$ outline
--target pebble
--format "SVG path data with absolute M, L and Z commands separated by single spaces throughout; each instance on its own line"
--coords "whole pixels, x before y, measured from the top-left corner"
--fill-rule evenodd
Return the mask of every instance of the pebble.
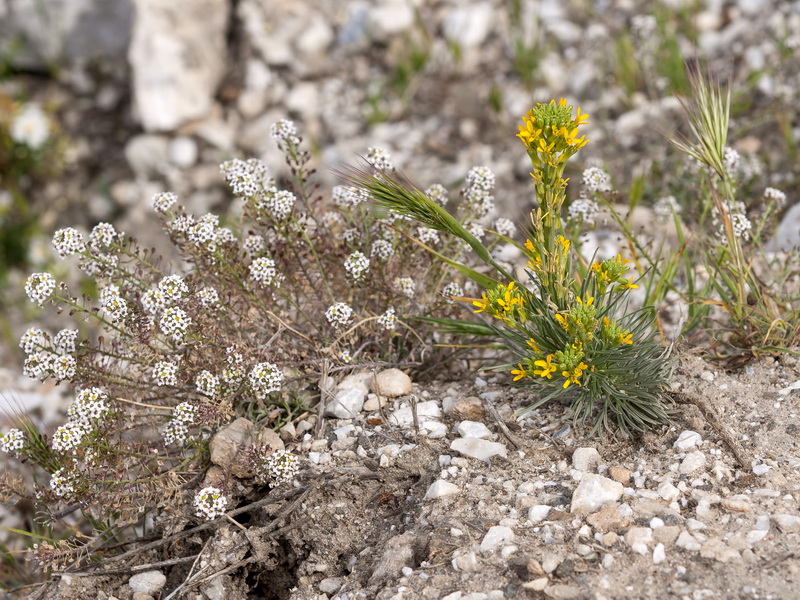
M 145 594 L 152 596 L 156 595 L 166 585 L 166 577 L 161 571 L 155 570 L 134 574 L 129 580 L 128 585 L 133 592 Z
M 447 403 L 443 399 L 444 412 L 455 419 L 475 421 L 481 422 L 485 417 L 485 410 L 483 404 L 479 398 L 474 396 L 471 396 Z
M 579 471 L 588 472 L 593 470 L 602 463 L 602 458 L 597 450 L 591 447 L 586 447 L 582 448 L 578 448 L 573 452 L 572 463 L 574 468 Z
M 400 370 L 395 368 L 391 368 L 383 371 L 375 377 L 373 393 L 390 398 L 402 396 L 410 394 L 412 390 L 412 382 L 409 376 Z
M 506 526 L 497 525 L 490 528 L 481 542 L 480 547 L 480 552 L 485 553 L 494 552 L 502 546 L 509 543 L 513 542 L 516 536 L 511 528 Z
M 384 397 L 378 396 L 374 394 L 368 394 L 367 398 L 363 406 L 363 410 L 369 412 L 373 412 L 385 407 L 388 405 L 388 400 Z
M 432 401 L 421 402 L 416 405 L 416 411 L 419 422 L 433 418 L 439 418 L 441 415 L 441 410 L 437 401 Z M 411 426 L 414 422 L 412 406 L 404 406 L 391 413 L 388 418 L 390 423 L 400 426 Z
M 533 505 L 528 510 L 528 520 L 534 523 L 539 523 L 545 520 L 551 511 L 552 507 L 545 505 Z
M 673 444 L 673 449 L 680 451 L 685 451 L 702 444 L 702 439 L 699 433 L 689 430 L 684 430 Z
M 322 580 L 319 584 L 319 588 L 320 592 L 327 594 L 332 594 L 340 589 L 344 582 L 341 578 L 327 578 Z
M 483 439 L 492 437 L 492 432 L 482 423 L 473 421 L 465 420 L 458 425 L 456 429 L 457 433 L 462 437 L 470 437 Z
M 609 475 L 613 480 L 623 484 L 624 485 L 630 482 L 631 475 L 631 471 L 626 468 L 615 466 L 609 467 Z
M 687 531 L 681 532 L 676 541 L 676 546 L 683 549 L 690 551 L 699 551 L 702 547 L 700 543 Z
M 450 449 L 455 451 L 462 455 L 480 460 L 488 463 L 492 457 L 497 456 L 507 458 L 507 447 L 501 443 L 487 441 L 479 438 L 464 437 L 455 439 L 450 445 Z
M 587 523 L 602 533 L 614 530 L 618 530 L 628 526 L 630 522 L 622 516 L 616 506 L 609 505 L 604 507 L 597 512 L 587 516 Z
M 425 495 L 424 499 L 435 499 L 458 493 L 462 490 L 456 485 L 443 480 L 438 480 L 430 485 Z
M 562 563 L 562 558 L 553 554 L 549 554 L 545 556 L 541 563 L 542 570 L 548 574 L 552 574 L 558 567 Z
M 477 557 L 475 553 L 471 551 L 470 551 L 457 555 L 452 562 L 453 568 L 457 571 L 463 571 L 468 572 L 477 570 L 478 564 Z
M 722 507 L 730 511 L 735 512 L 748 512 L 752 509 L 749 501 L 744 499 L 726 498 L 721 501 Z
M 606 505 L 617 502 L 621 497 L 624 489 L 622 484 L 614 481 L 603 476 L 587 473 L 581 479 L 580 483 L 573 493 L 570 512 L 575 513 L 589 513 L 594 512 Z
M 736 550 L 729 547 L 719 538 L 711 538 L 704 543 L 700 551 L 700 555 L 704 558 L 709 558 L 724 563 L 741 560 L 741 554 Z
M 178 136 L 171 140 L 168 147 L 168 154 L 170 162 L 174 165 L 185 169 L 194 166 L 197 161 L 198 155 L 198 149 L 197 144 L 193 138 L 189 136 Z
M 624 537 L 625 541 L 629 546 L 631 550 L 640 554 L 644 555 L 649 554 L 648 545 L 653 539 L 653 533 L 652 529 L 645 527 L 631 527 L 626 533 Z
M 362 388 L 354 387 L 337 391 L 334 398 L 328 400 L 325 409 L 325 415 L 337 418 L 344 419 L 353 418 L 359 414 L 363 407 L 366 395 Z
M 661 564 L 666 559 L 665 547 L 663 543 L 658 543 L 654 549 L 653 553 L 652 558 L 654 564 Z
M 658 494 L 660 497 L 668 502 L 671 502 L 678 499 L 681 494 L 680 490 L 676 487 L 669 481 L 665 481 L 660 484 L 657 489 Z
M 796 516 L 782 513 L 777 513 L 770 517 L 782 533 L 800 533 L 800 516 Z
M 679 474 L 691 474 L 705 466 L 706 459 L 704 454 L 699 451 L 688 453 L 681 463 L 679 469 Z

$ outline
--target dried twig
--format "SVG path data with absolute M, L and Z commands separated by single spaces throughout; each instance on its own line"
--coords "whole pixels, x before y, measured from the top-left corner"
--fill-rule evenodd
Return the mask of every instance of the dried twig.
M 502 433 L 516 449 L 519 449 L 520 445 L 513 436 L 508 428 L 501 418 L 493 404 L 493 403 L 484 397 L 483 399 L 483 403 L 487 410 L 496 421 Z
M 180 564 L 187 562 L 194 561 L 199 557 L 199 554 L 189 556 L 170 559 L 151 563 L 113 569 L 98 569 L 90 571 L 68 572 L 65 571 L 52 573 L 53 576 L 60 577 L 64 576 L 71 577 L 81 577 L 102 576 L 135 573 L 142 571 Z

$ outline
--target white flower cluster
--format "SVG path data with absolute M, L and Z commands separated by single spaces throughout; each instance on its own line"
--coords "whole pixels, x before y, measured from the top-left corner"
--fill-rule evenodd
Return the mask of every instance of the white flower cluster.
M 56 286 L 56 282 L 53 276 L 48 273 L 33 273 L 28 278 L 25 285 L 25 291 L 30 300 L 42 306 L 46 300 L 50 297 Z
M 85 245 L 82 234 L 72 227 L 56 230 L 53 236 L 52 243 L 61 258 L 64 258 L 71 255 L 85 250 Z
M 507 218 L 501 217 L 496 220 L 494 226 L 495 231 L 499 234 L 503 236 L 511 238 L 515 235 L 517 230 L 514 222 Z
M 366 191 L 360 188 L 349 186 L 343 186 L 335 186 L 332 190 L 332 200 L 335 205 L 344 208 L 349 208 L 354 207 L 368 200 L 369 197 Z
M 232 386 L 237 386 L 244 380 L 244 372 L 242 365 L 244 361 L 243 356 L 239 353 L 234 351 L 233 348 L 228 348 L 226 360 L 228 366 L 222 371 L 222 380 Z
M 445 206 L 449 200 L 446 188 L 442 184 L 436 183 L 426 189 L 424 193 L 429 198 L 441 206 Z
M 353 309 L 345 303 L 341 302 L 338 302 L 328 307 L 325 313 L 325 317 L 332 326 L 337 329 L 350 323 L 353 317 Z
M 155 212 L 162 215 L 166 214 L 177 201 L 177 195 L 171 192 L 162 192 L 154 195 L 151 201 L 151 205 Z
M 449 304 L 454 304 L 453 297 L 464 297 L 464 291 L 461 285 L 456 282 L 450 282 L 442 289 L 441 293 Z
M 15 452 L 20 450 L 24 447 L 25 441 L 24 433 L 20 429 L 12 428 L 5 434 L 0 436 L 0 451 L 7 453 Z
M 738 237 L 747 242 L 750 238 L 750 232 L 753 226 L 746 215 L 746 205 L 741 201 L 735 201 L 732 206 L 724 204 L 723 209 L 730 220 L 734 236 Z M 712 225 L 716 228 L 717 236 L 721 243 L 725 243 L 726 239 L 725 226 L 724 220 L 715 206 L 712 209 Z
M 180 343 L 183 339 L 188 329 L 191 325 L 192 321 L 188 314 L 182 309 L 178 307 L 167 307 L 164 311 L 159 321 L 159 327 L 164 334 L 170 336 L 175 342 Z
M 202 370 L 197 376 L 195 380 L 195 384 L 198 391 L 203 394 L 212 398 L 214 398 L 218 396 L 220 389 L 220 382 L 218 377 L 206 370 Z
M 29 354 L 25 360 L 23 366 L 23 374 L 29 378 L 36 379 L 43 381 L 51 373 L 52 365 L 52 357 L 48 352 L 42 351 Z
M 219 218 L 217 214 L 207 213 L 189 227 L 186 233 L 189 240 L 197 246 L 207 246 L 211 251 L 216 247 L 217 235 L 219 224 Z
M 172 361 L 164 361 L 160 361 L 155 364 L 152 375 L 156 381 L 157 384 L 161 386 L 177 386 L 177 380 L 178 364 Z
M 354 251 L 344 260 L 344 267 L 349 276 L 355 281 L 357 282 L 363 279 L 364 275 L 369 271 L 370 261 L 361 251 Z
M 112 254 L 98 252 L 90 256 L 82 256 L 78 267 L 87 275 L 91 277 L 95 277 L 115 268 L 118 266 L 119 261 L 118 257 Z
M 433 228 L 423 227 L 417 227 L 417 240 L 427 245 L 431 245 L 438 244 L 440 240 L 439 232 Z
M 670 195 L 658 199 L 653 206 L 653 210 L 656 216 L 661 219 L 665 219 L 672 218 L 673 214 L 679 214 L 682 210 L 674 196 Z
M 299 145 L 300 141 L 296 127 L 291 120 L 281 119 L 271 125 L 270 132 L 270 136 L 277 144 L 279 148 L 285 151 L 290 147 L 295 147 Z
M 16 114 L 9 130 L 10 137 L 17 143 L 24 145 L 33 150 L 38 150 L 43 146 L 50 136 L 50 122 L 45 112 L 36 103 L 28 103 Z
M 394 278 L 394 287 L 403 294 L 409 298 L 413 298 L 415 294 L 415 283 L 413 279 L 409 277 Z
M 488 167 L 482 166 L 471 167 L 466 176 L 466 186 L 463 193 L 466 200 L 471 210 L 475 211 L 478 218 L 482 218 L 490 214 L 495 209 L 494 198 L 492 194 L 495 184 L 495 175 Z
M 258 257 L 249 265 L 250 279 L 265 286 L 272 285 L 277 276 L 277 270 L 275 266 L 275 262 L 271 259 L 266 257 Z
M 158 284 L 158 290 L 165 303 L 175 302 L 183 298 L 184 294 L 187 294 L 189 290 L 183 278 L 180 275 L 174 274 L 164 277 Z
M 197 409 L 191 402 L 183 402 L 174 407 L 172 418 L 162 429 L 162 435 L 166 445 L 183 444 L 188 437 L 188 427 L 194 423 L 197 415 Z
M 212 520 L 224 514 L 228 502 L 221 490 L 215 487 L 209 486 L 198 491 L 194 498 L 195 515 L 208 520 Z
M 27 354 L 33 353 L 39 348 L 43 346 L 46 340 L 44 331 L 35 327 L 30 327 L 21 337 L 19 343 L 20 348 Z
M 787 197 L 785 193 L 775 188 L 771 187 L 768 187 L 764 189 L 763 198 L 768 202 L 774 202 L 778 211 L 785 205 Z
M 271 181 L 268 177 L 268 171 L 266 166 L 262 161 L 255 159 L 242 160 L 238 159 L 232 159 L 221 164 L 220 169 L 226 182 L 237 197 L 253 197 L 262 193 L 265 188 L 271 187 Z
M 378 324 L 382 326 L 386 331 L 394 330 L 396 326 L 396 315 L 394 307 L 389 307 L 384 313 L 380 315 L 377 319 Z
M 63 497 L 74 492 L 74 475 L 67 471 L 66 467 L 63 467 L 52 474 L 50 481 L 50 489 L 56 496 Z
M 53 450 L 63 453 L 71 450 L 78 446 L 89 431 L 89 429 L 84 421 L 72 421 L 70 420 L 57 428 L 52 437 L 52 446 Z
M 106 392 L 100 388 L 92 387 L 80 391 L 70 406 L 67 413 L 71 420 L 83 426 L 87 431 L 91 429 L 91 423 L 103 417 L 109 411 L 108 396 Z
M 581 196 L 573 201 L 568 208 L 568 220 L 579 220 L 584 224 L 589 225 L 593 225 L 596 217 L 600 210 L 600 208 L 597 202 L 589 198 Z
M 102 310 L 109 318 L 113 322 L 121 321 L 127 315 L 128 309 L 126 300 L 121 296 L 117 285 L 111 284 L 101 291 L 100 300 L 100 305 Z
M 90 245 L 96 250 L 100 250 L 108 248 L 120 235 L 116 230 L 112 224 L 101 222 L 96 225 L 92 230 L 89 237 Z
M 394 251 L 393 245 L 388 240 L 382 239 L 378 239 L 373 242 L 370 253 L 370 257 L 383 261 L 387 260 L 393 255 Z
M 733 177 L 735 177 L 741 161 L 741 156 L 738 151 L 730 147 L 725 147 L 723 153 L 723 166 L 727 173 Z
M 70 355 L 63 355 L 52 358 L 50 367 L 56 380 L 60 382 L 66 379 L 71 379 L 75 376 L 77 365 L 76 359 Z
M 180 233 L 184 234 L 188 233 L 189 229 L 194 225 L 195 221 L 194 217 L 191 215 L 180 215 L 167 224 L 170 232 L 175 233 Z
M 485 231 L 483 226 L 478 223 L 472 223 L 466 226 L 466 228 L 469 233 L 478 240 L 482 240 L 485 235 Z M 466 248 L 470 250 L 470 246 L 464 242 Z
M 589 167 L 582 172 L 582 182 L 587 191 L 591 193 L 599 193 L 610 192 L 612 189 L 610 176 L 602 169 L 598 167 Z
M 342 240 L 348 244 L 352 244 L 361 238 L 361 233 L 358 228 L 349 228 L 341 232 L 340 236 Z
M 279 391 L 284 378 L 282 371 L 276 365 L 269 362 L 263 362 L 255 365 L 251 370 L 249 374 L 249 382 L 252 389 L 258 399 L 264 399 L 269 393 Z
M 204 287 L 197 292 L 197 296 L 201 304 L 206 307 L 215 305 L 219 304 L 220 300 L 219 295 L 216 289 L 212 287 Z
M 58 331 L 54 339 L 54 346 L 57 351 L 64 353 L 71 353 L 75 352 L 77 345 L 77 338 L 79 334 L 79 331 L 75 329 L 63 329 Z
M 269 483 L 272 485 L 276 485 L 293 481 L 299 471 L 299 462 L 296 456 L 285 450 L 280 449 L 273 452 L 260 462 L 256 471 L 256 478 L 259 483 Z
M 295 195 L 289 191 L 281 190 L 270 190 L 267 194 L 263 202 L 259 202 L 259 205 L 271 212 L 274 217 L 279 220 L 285 220 L 291 213 L 296 200 Z
M 265 247 L 266 247 L 264 239 L 261 235 L 250 235 L 243 241 L 243 249 L 251 255 L 256 255 L 264 251 Z
M 394 171 L 394 166 L 391 160 L 391 155 L 384 149 L 377 147 L 369 147 L 365 158 L 376 170 L 389 172 Z

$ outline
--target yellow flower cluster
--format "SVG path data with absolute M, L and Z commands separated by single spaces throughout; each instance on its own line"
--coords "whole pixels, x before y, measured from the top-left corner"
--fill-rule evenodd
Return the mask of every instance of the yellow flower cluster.
M 472 301 L 477 308 L 474 313 L 484 312 L 504 321 L 513 321 L 524 322 L 526 319 L 526 314 L 524 308 L 524 298 L 519 288 L 516 287 L 516 283 L 512 281 L 507 286 L 502 284 L 491 290 L 482 294 L 482 299 Z
M 578 129 L 581 125 L 588 124 L 588 114 L 582 113 L 579 106 L 573 117 L 572 108 L 562 97 L 557 104 L 554 99 L 548 104 L 539 103 L 524 116 L 517 135 L 525 145 L 536 168 L 545 165 L 552 167 L 561 166 L 573 155 L 589 141 L 584 136 L 578 137 Z M 534 179 L 537 179 L 537 174 L 533 173 Z
M 633 277 L 625 278 L 624 276 L 628 270 L 627 264 L 631 260 L 622 259 L 621 255 L 617 254 L 616 258 L 610 259 L 600 262 L 596 262 L 592 264 L 591 268 L 595 275 L 597 293 L 604 294 L 610 285 L 617 284 L 614 290 L 618 292 L 633 289 L 637 289 L 638 285 L 633 283 Z

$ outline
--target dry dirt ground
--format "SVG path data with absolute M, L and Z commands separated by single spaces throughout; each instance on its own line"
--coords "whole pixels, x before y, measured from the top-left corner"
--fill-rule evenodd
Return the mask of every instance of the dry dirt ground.
M 730 374 L 684 351 L 677 360 L 673 388 L 679 401 L 673 425 L 633 443 L 584 438 L 585 431 L 565 425 L 566 406 L 548 406 L 519 421 L 512 414 L 530 401 L 530 391 L 508 385 L 506 375 L 484 380 L 472 373 L 459 381 L 414 384 L 413 394 L 393 399 L 384 409 L 349 420 L 326 420 L 317 436 L 297 441 L 296 452 L 307 460 L 297 482 L 271 491 L 241 487 L 240 508 L 257 503 L 228 520 L 186 525 L 192 532 L 93 568 L 93 572 L 59 577 L 34 596 L 64 600 L 82 598 L 146 600 L 150 577 L 152 598 L 226 599 L 251 598 L 302 600 L 344 598 L 472 600 L 510 598 L 640 599 L 677 598 L 695 600 L 725 598 L 789 600 L 799 597 L 800 580 L 800 458 L 798 430 L 800 363 L 791 356 L 765 358 Z M 499 454 L 484 462 L 450 448 L 465 433 L 488 434 L 468 421 L 484 422 Z

